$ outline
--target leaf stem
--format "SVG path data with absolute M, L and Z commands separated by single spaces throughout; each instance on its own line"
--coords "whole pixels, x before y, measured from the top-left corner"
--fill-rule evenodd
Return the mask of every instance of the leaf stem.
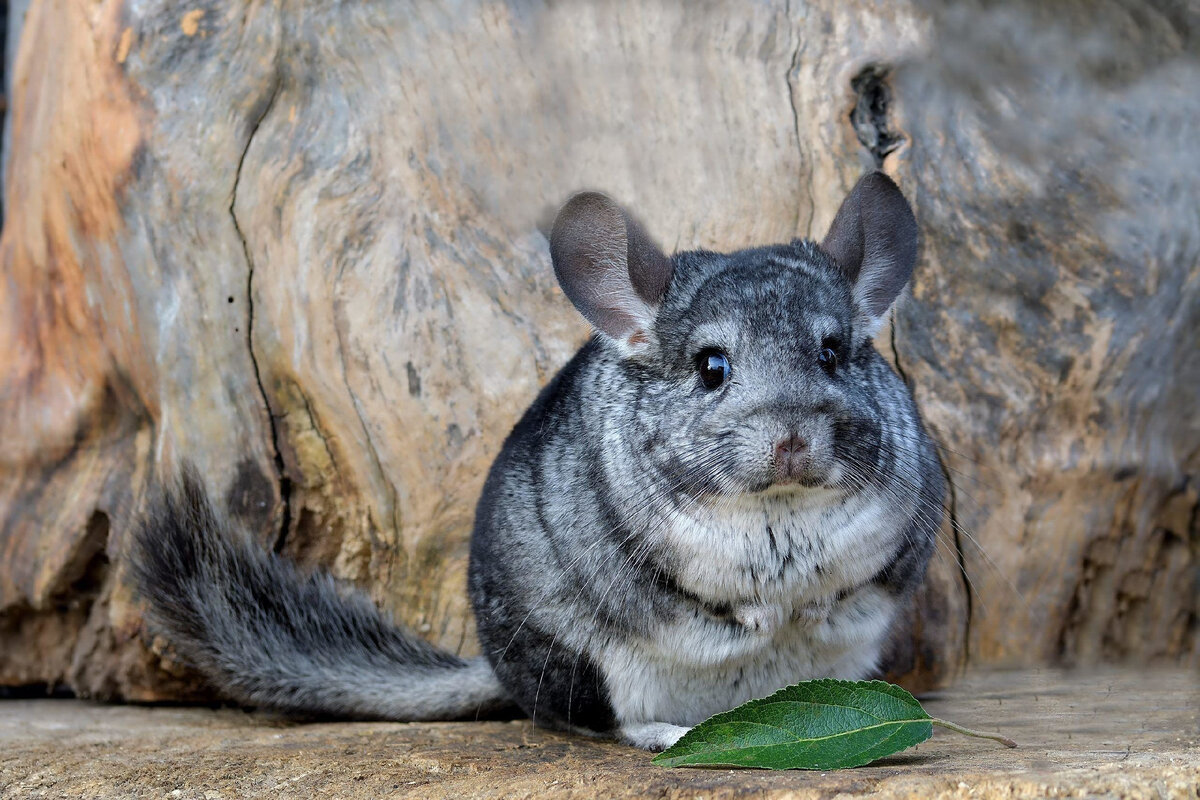
M 1009 748 L 1016 748 L 1017 744 L 1015 741 L 997 733 L 989 733 L 972 730 L 942 719 L 936 718 L 930 718 L 933 724 L 956 732 L 968 736 L 993 740 L 998 742 Z

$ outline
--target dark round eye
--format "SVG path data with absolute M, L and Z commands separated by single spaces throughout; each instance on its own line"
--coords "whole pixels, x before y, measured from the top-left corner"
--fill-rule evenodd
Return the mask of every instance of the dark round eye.
M 818 362 L 826 371 L 831 373 L 837 368 L 837 356 L 835 351 L 829 347 L 823 347 L 818 354 Z
M 730 372 L 730 367 L 727 355 L 715 349 L 707 349 L 700 352 L 696 358 L 696 364 L 702 382 L 706 389 L 711 390 L 715 389 L 722 385 L 728 377 Z

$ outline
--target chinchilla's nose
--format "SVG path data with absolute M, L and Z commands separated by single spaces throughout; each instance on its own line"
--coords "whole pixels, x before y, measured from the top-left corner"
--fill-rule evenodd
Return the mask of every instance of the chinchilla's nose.
M 804 463 L 808 445 L 806 440 L 793 431 L 775 444 L 775 460 L 777 471 L 781 477 L 791 477 L 800 475 L 805 467 Z

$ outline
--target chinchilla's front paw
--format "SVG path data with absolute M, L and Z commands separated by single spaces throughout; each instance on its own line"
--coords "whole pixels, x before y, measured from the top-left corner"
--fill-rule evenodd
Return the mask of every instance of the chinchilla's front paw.
M 647 722 L 645 723 L 627 723 L 622 725 L 619 732 L 621 740 L 632 746 L 653 752 L 662 752 L 676 743 L 690 729 L 663 722 Z
M 749 604 L 735 608 L 734 615 L 736 622 L 749 632 L 765 636 L 770 636 L 781 627 L 784 617 L 782 609 L 778 606 L 768 605 Z

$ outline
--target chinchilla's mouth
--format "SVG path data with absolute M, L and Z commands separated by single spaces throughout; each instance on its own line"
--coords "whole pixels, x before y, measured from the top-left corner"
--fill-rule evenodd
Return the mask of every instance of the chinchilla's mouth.
M 829 483 L 827 473 L 807 473 L 798 475 L 772 475 L 755 482 L 750 486 L 749 493 L 756 494 L 776 493 L 781 494 L 792 494 L 798 492 L 818 489 L 823 490 L 837 489 L 837 487 Z
M 799 465 L 793 462 L 789 465 L 773 463 L 769 466 L 767 479 L 769 486 L 810 488 L 827 487 L 831 471 L 807 464 Z

